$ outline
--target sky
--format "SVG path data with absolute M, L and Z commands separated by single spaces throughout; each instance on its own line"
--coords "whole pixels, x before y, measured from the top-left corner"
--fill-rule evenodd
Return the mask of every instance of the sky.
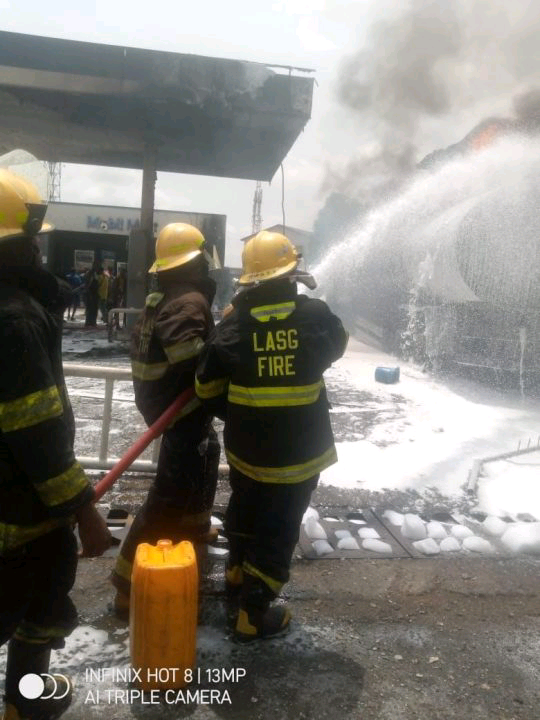
M 540 11 L 530 9 L 526 0 L 496 0 L 485 17 L 479 10 L 487 6 L 479 0 L 432 4 L 427 0 L 412 0 L 408 3 L 370 0 L 293 0 L 259 3 L 237 0 L 190 3 L 165 0 L 129 4 L 116 0 L 75 3 L 65 0 L 50 0 L 46 6 L 33 0 L 23 4 L 10 0 L 0 0 L 3 30 L 93 42 L 313 68 L 316 80 L 312 118 L 284 161 L 286 224 L 309 230 L 328 193 L 342 183 L 352 159 L 386 150 L 390 135 L 395 146 L 414 140 L 417 159 L 438 146 L 454 143 L 491 108 L 508 112 L 511 94 L 540 69 L 531 60 L 538 45 L 529 38 Z M 167 173 L 157 174 L 156 208 L 227 214 L 227 265 L 239 265 L 242 237 L 250 233 L 254 182 Z M 140 202 L 140 171 L 64 164 L 61 199 L 67 202 L 138 206 Z M 281 176 L 278 171 L 270 184 L 263 182 L 262 227 L 281 222 Z

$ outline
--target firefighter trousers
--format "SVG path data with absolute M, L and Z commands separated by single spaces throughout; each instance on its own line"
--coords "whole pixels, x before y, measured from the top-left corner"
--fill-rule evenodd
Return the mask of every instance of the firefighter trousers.
M 28 543 L 6 556 L 0 556 L 0 646 L 13 636 L 24 642 L 51 648 L 60 648 L 64 646 L 64 639 L 77 625 L 77 612 L 69 596 L 75 580 L 77 564 L 77 542 L 71 527 L 66 526 L 54 530 Z
M 137 546 L 143 542 L 154 544 L 161 539 L 169 539 L 176 543 L 182 540 L 189 540 L 195 543 L 204 539 L 210 528 L 212 511 L 217 483 L 220 452 L 220 444 L 215 432 L 211 427 L 201 441 L 200 434 L 189 437 L 184 429 L 178 431 L 173 427 L 163 435 L 155 480 L 122 545 L 111 579 L 115 587 L 122 593 L 129 596 L 130 590 L 131 572 Z
M 248 478 L 231 465 L 229 479 L 232 492 L 225 517 L 224 530 L 229 542 L 230 551 L 227 576 L 237 578 L 243 574 L 253 575 L 263 582 L 272 598 L 278 595 L 283 585 L 288 581 L 291 561 L 295 546 L 298 541 L 302 517 L 308 507 L 312 493 L 317 485 L 319 475 L 298 483 L 264 483 Z

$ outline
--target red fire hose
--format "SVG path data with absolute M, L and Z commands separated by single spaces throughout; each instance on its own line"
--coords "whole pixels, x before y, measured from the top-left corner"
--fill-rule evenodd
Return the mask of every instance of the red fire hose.
M 195 395 L 193 388 L 189 388 L 182 393 L 178 397 L 171 405 L 146 431 L 129 449 L 109 472 L 99 481 L 95 487 L 95 501 L 98 501 L 112 486 L 118 478 L 134 461 L 146 448 L 153 440 L 162 434 L 165 429 L 170 423 L 174 417 Z

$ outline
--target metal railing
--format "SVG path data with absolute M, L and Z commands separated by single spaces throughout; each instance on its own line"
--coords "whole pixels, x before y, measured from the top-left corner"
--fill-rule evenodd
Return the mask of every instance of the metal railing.
M 529 438 L 526 446 L 522 447 L 521 440 L 515 450 L 490 456 L 475 459 L 469 473 L 467 484 L 467 492 L 471 494 L 476 492 L 479 478 L 484 465 L 491 462 L 508 459 L 513 457 L 540 451 L 540 435 L 535 442 Z
M 76 456 L 83 468 L 95 470 L 109 470 L 118 462 L 119 458 L 112 458 L 108 457 L 110 428 L 112 413 L 112 404 L 114 400 L 114 383 L 118 380 L 132 380 L 132 373 L 130 368 L 120 368 L 101 366 L 91 366 L 73 363 L 63 363 L 65 376 L 99 379 L 105 379 L 105 391 L 103 399 L 103 411 L 101 419 L 101 426 L 99 452 L 99 456 Z M 137 460 L 130 466 L 129 471 L 151 473 L 156 473 L 161 437 L 152 443 L 152 460 Z M 121 402 L 127 402 L 123 397 Z
M 125 316 L 130 314 L 134 315 L 138 315 L 142 312 L 142 308 L 123 307 L 121 308 L 111 308 L 108 312 L 107 321 L 108 337 L 108 341 L 112 342 L 114 337 L 115 327 L 113 321 L 115 315 L 125 314 L 123 315 Z

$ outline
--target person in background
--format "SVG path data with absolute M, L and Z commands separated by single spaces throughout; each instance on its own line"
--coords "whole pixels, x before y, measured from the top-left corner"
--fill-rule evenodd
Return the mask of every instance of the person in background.
M 156 260 L 149 272 L 157 274 L 158 291 L 147 296 L 144 310 L 136 324 L 132 337 L 131 356 L 136 405 L 150 427 L 183 391 L 194 387 L 195 370 L 200 352 L 214 325 L 210 308 L 215 294 L 216 284 L 209 276 L 209 265 L 204 247 L 204 237 L 197 228 L 182 222 L 166 225 L 159 234 L 156 244 Z M 212 417 L 194 395 L 163 433 L 156 476 L 144 504 L 138 513 L 122 545 L 111 580 L 117 590 L 114 604 L 117 615 L 124 616 L 129 612 L 131 574 L 136 548 L 141 542 L 156 543 L 159 539 L 167 538 L 173 541 L 190 540 L 198 550 L 218 534 L 211 531 L 211 515 L 217 483 L 220 449 L 219 441 L 212 427 Z
M 97 318 L 99 302 L 99 295 L 98 291 L 99 285 L 99 276 L 102 272 L 102 268 L 99 261 L 95 261 L 92 267 L 86 273 L 83 287 L 85 300 L 85 328 L 97 328 Z
M 112 271 L 109 272 L 107 293 L 106 310 L 107 325 L 109 321 L 109 311 L 115 307 L 116 307 L 114 303 L 115 299 L 116 290 L 117 278 Z M 113 324 L 116 320 L 113 318 Z
M 108 300 L 110 276 L 108 270 L 101 268 L 98 277 L 98 289 L 99 307 L 101 314 L 101 319 L 103 323 L 108 324 Z
M 77 523 L 84 556 L 99 556 L 111 545 L 111 535 L 94 505 L 94 491 L 74 455 L 74 419 L 63 376 L 61 349 L 62 325 L 66 303 L 57 278 L 42 267 L 37 235 L 52 230 L 43 221 L 47 207 L 32 184 L 5 169 L 0 171 L 0 362 L 0 645 L 8 643 L 5 677 L 5 703 L 4 720 L 16 720 L 59 717 L 71 702 L 71 685 L 65 675 L 49 675 L 51 650 L 64 647 L 64 639 L 77 626 L 77 613 L 69 595 L 75 579 L 77 564 L 77 543 L 73 528 Z M 19 680 L 28 673 L 44 678 L 43 696 L 32 700 L 20 693 Z M 52 699 L 55 694 L 64 698 Z
M 229 541 L 229 556 L 226 571 L 226 592 L 235 610 L 234 637 L 242 642 L 279 635 L 289 628 L 290 613 L 284 605 L 271 606 L 289 577 L 292 555 L 299 536 L 300 524 L 321 471 L 337 461 L 323 376 L 324 371 L 344 353 L 349 338 L 342 324 L 323 301 L 297 294 L 297 281 L 302 282 L 312 289 L 316 286 L 312 276 L 298 270 L 299 254 L 285 235 L 263 230 L 247 242 L 243 254 L 243 273 L 239 281 L 241 287 L 202 351 L 196 374 L 196 393 L 207 410 L 225 421 L 224 434 L 225 451 L 230 468 L 229 479 L 232 491 L 225 517 L 225 533 Z
M 75 268 L 71 268 L 70 272 L 66 275 L 66 279 L 72 289 L 71 301 L 67 308 L 68 320 L 74 320 L 76 311 L 78 310 L 80 303 L 80 296 L 81 286 L 83 282 L 79 274 Z
M 113 307 L 120 308 L 126 308 L 127 288 L 127 278 L 125 269 L 121 267 L 118 272 L 114 285 L 114 297 L 113 301 L 114 303 Z M 115 317 L 116 327 L 119 328 L 120 320 L 120 313 Z M 126 315 L 124 312 L 123 317 L 123 327 L 126 327 Z

